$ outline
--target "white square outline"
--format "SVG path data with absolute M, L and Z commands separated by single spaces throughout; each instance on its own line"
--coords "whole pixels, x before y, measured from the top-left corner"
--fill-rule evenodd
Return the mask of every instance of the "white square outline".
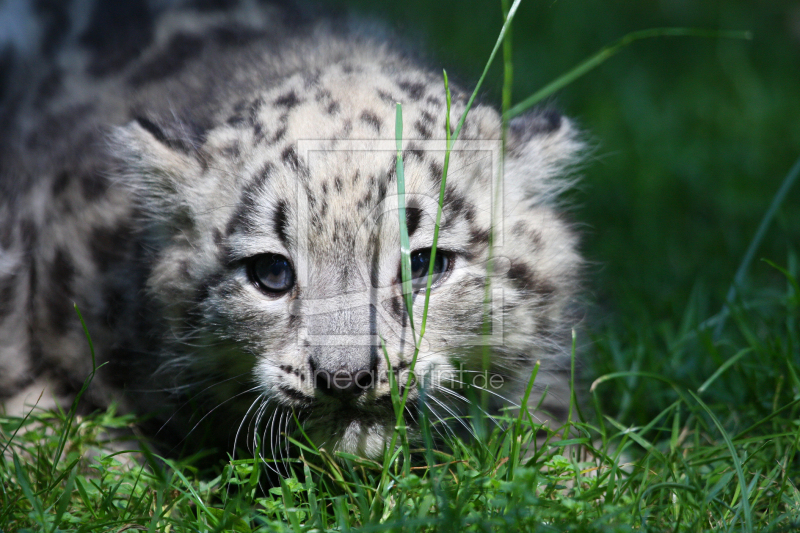
M 493 202 L 491 208 L 494 212 L 493 248 L 497 250 L 503 247 L 505 217 L 498 215 L 504 213 L 503 180 L 497 178 L 501 170 L 502 144 L 501 140 L 458 140 L 450 153 L 478 151 L 491 153 L 491 174 L 490 184 Z M 309 174 L 313 172 L 310 155 L 314 152 L 348 152 L 361 151 L 397 153 L 397 144 L 395 140 L 383 139 L 297 139 L 296 144 L 298 158 L 306 167 Z M 463 339 L 464 345 L 479 346 L 502 346 L 504 337 L 503 288 L 491 287 L 489 307 L 491 321 L 489 334 L 453 334 L 448 337 L 455 340 Z M 340 334 L 336 335 L 310 333 L 304 324 L 297 330 L 297 341 L 301 339 L 313 346 L 348 346 L 380 345 L 381 339 L 379 335 Z M 307 197 L 302 193 L 302 181 L 297 180 L 295 189 L 297 212 L 297 254 L 301 257 L 309 257 L 309 247 L 310 215 Z M 369 301 L 363 302 L 356 296 L 349 294 L 333 298 L 331 302 L 314 302 L 323 306 L 315 314 L 327 313 L 326 308 L 340 309 L 344 303 L 351 308 L 366 304 L 373 305 Z M 446 141 L 439 140 L 404 139 L 402 145 L 412 142 L 415 150 L 446 154 Z M 299 261 L 294 264 L 296 279 L 301 285 L 308 284 L 309 274 L 306 261 Z M 426 338 L 422 338 L 421 350 L 427 348 Z M 397 198 L 396 192 L 384 200 Z M 377 312 L 382 313 L 382 306 L 377 305 Z M 407 198 L 414 193 L 405 192 Z M 435 202 L 438 208 L 438 193 Z M 384 318 L 384 322 L 391 323 L 388 319 Z M 394 209 L 398 209 L 395 201 Z

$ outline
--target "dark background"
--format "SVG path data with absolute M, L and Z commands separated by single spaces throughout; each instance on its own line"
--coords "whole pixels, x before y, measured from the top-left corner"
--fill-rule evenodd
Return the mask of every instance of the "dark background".
M 639 41 L 559 93 L 549 102 L 578 122 L 595 148 L 584 169 L 580 189 L 572 193 L 575 220 L 584 224 L 584 254 L 593 262 L 587 281 L 592 325 L 607 320 L 645 327 L 683 315 L 693 290 L 712 314 L 718 310 L 747 247 L 772 198 L 800 152 L 800 3 L 787 1 L 711 1 L 675 0 L 651 1 L 550 0 L 522 2 L 513 25 L 515 104 L 598 50 L 631 31 L 655 27 L 689 27 L 752 31 L 753 41 L 683 37 Z M 431 56 L 434 63 L 471 85 L 478 78 L 502 25 L 501 1 L 409 0 L 389 5 L 368 0 L 333 2 L 390 22 Z M 800 185 L 791 191 L 756 258 L 765 257 L 786 266 L 789 250 L 800 242 Z M 767 264 L 756 260 L 747 279 L 750 289 L 785 285 L 785 279 Z M 499 103 L 503 77 L 497 59 L 485 86 L 483 98 Z

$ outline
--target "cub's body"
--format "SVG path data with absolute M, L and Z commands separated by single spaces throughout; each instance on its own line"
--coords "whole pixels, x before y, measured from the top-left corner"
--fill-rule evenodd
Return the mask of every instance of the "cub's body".
M 375 457 L 382 452 L 395 425 L 385 355 L 401 377 L 412 363 L 425 300 L 423 280 L 414 284 L 413 329 L 402 295 L 395 142 L 395 105 L 402 102 L 406 216 L 415 273 L 427 272 L 445 156 L 446 99 L 440 71 L 428 69 L 387 39 L 364 33 L 340 16 L 317 22 L 298 11 L 243 1 L 223 9 L 200 5 L 166 10 L 135 3 L 98 3 L 84 18 L 59 9 L 42 12 L 42 43 L 7 63 L 0 120 L 0 391 L 9 404 L 47 381 L 68 397 L 92 370 L 88 344 L 72 305 L 77 302 L 94 343 L 100 369 L 89 395 L 97 406 L 116 400 L 129 410 L 154 415 L 154 427 L 190 440 L 209 434 L 225 446 L 260 433 L 274 449 L 297 419 L 319 446 Z M 553 112 L 536 112 L 511 122 L 503 178 L 499 181 L 501 124 L 496 110 L 477 104 L 470 112 L 450 159 L 427 323 L 414 371 L 433 420 L 459 419 L 469 412 L 470 391 L 487 389 L 492 411 L 517 403 L 537 360 L 542 364 L 530 404 L 535 407 L 547 389 L 541 419 L 563 419 L 568 400 L 569 351 L 579 259 L 574 234 L 556 210 L 556 199 L 580 145 L 569 122 Z M 452 125 L 465 110 L 467 93 L 453 86 Z M 407 409 L 407 422 L 414 427 L 420 406 L 416 385 Z M 495 240 L 490 278 L 486 275 L 491 234 Z

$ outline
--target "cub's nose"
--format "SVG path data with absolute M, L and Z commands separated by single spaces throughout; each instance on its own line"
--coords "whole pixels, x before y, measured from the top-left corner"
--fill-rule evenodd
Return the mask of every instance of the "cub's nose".
M 374 387 L 376 375 L 369 369 L 360 369 L 353 372 L 342 369 L 331 372 L 320 368 L 313 369 L 314 375 L 314 382 L 315 390 L 323 395 L 341 398 L 339 399 L 355 398 L 366 392 Z

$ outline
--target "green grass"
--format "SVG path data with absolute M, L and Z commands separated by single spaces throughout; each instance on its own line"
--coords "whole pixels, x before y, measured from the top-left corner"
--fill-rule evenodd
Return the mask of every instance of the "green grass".
M 687 286 L 679 283 L 663 304 L 669 286 L 662 278 L 672 265 L 662 258 L 675 247 L 657 217 L 709 190 L 706 182 L 676 198 L 662 194 L 667 184 L 652 185 L 651 173 L 663 154 L 628 178 L 651 206 L 604 218 L 597 213 L 616 202 L 625 209 L 630 187 L 618 178 L 612 179 L 578 211 L 596 224 L 596 233 L 612 228 L 589 253 L 607 252 L 608 271 L 595 275 L 595 283 L 614 288 L 598 290 L 599 310 L 614 309 L 613 318 L 592 320 L 578 340 L 580 358 L 587 360 L 590 379 L 578 382 L 571 428 L 550 428 L 545 443 L 533 438 L 540 427 L 524 412 L 471 442 L 453 441 L 447 446 L 413 449 L 401 430 L 396 452 L 379 463 L 345 455 L 335 460 L 298 437 L 299 458 L 293 462 L 293 475 L 271 488 L 264 467 L 252 459 L 229 461 L 212 474 L 191 464 L 135 452 L 103 456 L 111 434 L 132 426 L 133 420 L 110 411 L 79 418 L 73 413 L 32 412 L 26 419 L 0 418 L 0 531 L 341 531 L 629 531 L 790 531 L 800 527 L 800 352 L 800 259 L 791 244 L 776 248 L 779 234 L 797 235 L 794 212 L 780 209 L 762 248 L 775 262 L 756 261 L 742 278 L 728 311 L 722 311 L 727 289 L 763 214 L 791 162 L 777 175 L 772 164 L 755 165 L 762 183 L 770 184 L 758 216 L 745 217 L 750 225 L 733 229 L 740 246 L 723 261 L 716 255 L 707 235 L 678 226 L 678 238 L 699 240 L 678 255 L 676 270 L 700 257 L 699 269 L 731 263 L 723 280 L 713 281 L 698 272 Z M 518 86 L 526 68 L 512 67 L 510 40 L 503 48 L 503 110 L 512 109 L 511 81 L 520 100 L 536 90 Z M 712 214 L 726 196 L 745 195 L 746 187 L 732 192 L 712 189 L 708 202 Z M 673 132 L 657 140 L 677 147 L 685 141 Z M 701 41 L 696 47 L 716 47 L 726 53 L 735 45 Z M 648 242 L 644 253 L 630 250 L 637 239 Z M 702 168 L 706 160 L 701 156 L 684 164 Z M 660 244 L 666 248 L 657 257 L 644 257 Z M 574 9 L 560 1 L 549 8 L 554 11 Z M 714 329 L 728 316 L 717 338 Z M 514 40 L 522 33 L 517 19 Z M 794 205 L 792 191 L 784 205 Z M 638 106 L 635 96 L 624 105 Z M 576 33 L 586 21 L 576 20 Z
M 26 420 L 0 418 L 0 433 L 5 450 L 0 459 L 0 531 L 115 531 L 134 526 L 151 531 L 309 531 L 313 530 L 406 531 L 501 531 L 542 530 L 621 531 L 646 529 L 661 531 L 788 531 L 800 526 L 800 381 L 798 374 L 800 303 L 796 261 L 784 292 L 746 299 L 733 306 L 732 320 L 721 341 L 714 344 L 710 328 L 700 329 L 703 317 L 693 309 L 703 303 L 700 296 L 680 322 L 647 333 L 598 331 L 593 348 L 610 363 L 633 360 L 635 369 L 647 357 L 665 361 L 662 372 L 633 370 L 611 373 L 597 380 L 564 442 L 558 427 L 550 431 L 550 440 L 539 444 L 533 436 L 539 427 L 528 415 L 511 419 L 484 438 L 471 442 L 454 441 L 446 451 L 398 453 L 386 464 L 344 456 L 337 461 L 299 441 L 302 454 L 294 465 L 294 474 L 270 489 L 258 460 L 238 459 L 227 464 L 215 478 L 179 462 L 154 460 L 140 467 L 141 455 L 133 453 L 134 462 L 120 463 L 126 454 L 103 457 L 96 451 L 108 447 L 107 428 L 128 427 L 132 419 L 107 412 L 70 420 L 70 415 L 34 412 Z M 599 397 L 610 391 L 619 396 L 620 411 L 605 412 Z M 580 462 L 572 455 L 577 449 L 589 454 Z M 693 369 L 691 379 L 680 375 L 688 366 Z M 59 455 L 62 432 L 68 444 Z

